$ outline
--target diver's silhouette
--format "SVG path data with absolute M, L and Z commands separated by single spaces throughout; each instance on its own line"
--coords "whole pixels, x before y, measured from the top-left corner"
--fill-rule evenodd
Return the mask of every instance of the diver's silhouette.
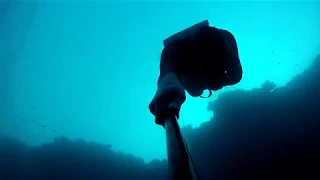
M 179 117 L 179 111 L 186 98 L 185 94 L 185 90 L 193 97 L 201 96 L 204 90 L 209 89 L 211 95 L 212 91 L 219 90 L 225 86 L 237 84 L 242 78 L 242 69 L 239 58 L 237 44 L 235 38 L 229 31 L 209 26 L 209 21 L 203 21 L 180 32 L 164 40 L 164 47 L 161 54 L 160 65 L 160 73 L 157 84 L 158 88 L 156 93 L 149 106 L 149 110 L 155 117 L 156 124 L 161 125 L 165 127 L 166 133 L 168 155 L 169 175 L 169 179 L 179 179 L 194 180 L 199 178 L 194 168 L 188 148 L 184 142 L 178 125 L 176 121 Z
M 184 89 L 192 96 L 195 97 L 201 96 L 204 90 L 209 90 L 211 96 L 211 91 L 215 91 L 227 86 L 237 84 L 242 78 L 242 67 L 239 59 L 237 43 L 233 35 L 227 30 L 210 27 L 208 21 L 203 21 L 180 32 L 164 40 L 164 47 L 161 54 L 160 65 L 160 74 L 158 80 L 158 89 L 157 93 L 149 106 L 151 113 L 156 116 L 156 121 L 157 124 L 163 125 L 163 118 L 157 118 L 157 117 L 161 117 L 167 106 L 171 104 L 171 111 L 175 111 L 177 117 L 180 107 L 185 100 Z M 172 94 L 180 94 L 180 96 L 175 96 Z M 168 100 L 171 98 L 169 97 L 177 99 L 175 100 Z

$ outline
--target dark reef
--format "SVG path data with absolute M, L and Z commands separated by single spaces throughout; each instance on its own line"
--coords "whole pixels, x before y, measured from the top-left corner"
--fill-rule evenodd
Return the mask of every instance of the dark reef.
M 216 113 L 214 118 L 195 129 L 189 127 L 182 129 L 189 144 L 198 173 L 202 179 L 215 179 L 220 180 L 247 179 L 320 179 L 320 78 L 320 55 L 315 60 L 313 65 L 302 74 L 295 77 L 284 87 L 275 88 L 274 84 L 268 81 L 261 87 L 249 91 L 239 90 L 232 91 L 221 94 L 217 100 L 209 104 L 208 108 Z M 22 143 L 3 136 L 0 141 L 0 180 L 7 180 L 93 180 L 133 179 L 167 179 L 167 162 L 155 160 L 147 164 L 141 159 L 131 155 L 111 151 L 111 146 L 87 142 L 80 140 L 72 141 L 65 138 L 56 139 L 53 143 L 44 144 L 40 147 L 28 147 Z

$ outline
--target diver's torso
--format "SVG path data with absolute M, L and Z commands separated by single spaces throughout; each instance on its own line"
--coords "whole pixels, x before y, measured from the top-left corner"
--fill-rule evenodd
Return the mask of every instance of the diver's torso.
M 238 50 L 236 41 L 233 35 L 228 31 L 211 27 L 204 27 L 199 29 L 199 33 L 191 37 L 171 43 L 164 48 L 162 53 L 162 57 L 165 65 L 168 65 L 170 70 L 175 72 L 178 76 L 182 76 L 188 79 L 189 84 L 185 85 L 187 90 L 192 89 L 199 87 L 201 89 L 210 89 L 215 90 L 220 89 L 225 85 L 231 85 L 240 81 L 242 77 L 242 71 L 238 54 Z M 232 78 L 225 78 L 227 70 L 230 75 L 237 76 Z M 222 82 L 223 79 L 230 81 L 231 82 Z

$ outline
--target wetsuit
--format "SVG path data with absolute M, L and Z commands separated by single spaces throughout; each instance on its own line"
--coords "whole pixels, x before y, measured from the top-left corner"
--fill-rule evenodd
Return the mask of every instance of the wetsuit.
M 204 26 L 197 30 L 195 34 L 179 40 L 174 41 L 165 46 L 161 53 L 160 68 L 160 74 L 158 80 L 158 89 L 155 96 L 149 105 L 150 112 L 156 116 L 156 123 L 162 125 L 163 125 L 163 116 L 166 116 L 164 112 L 168 112 L 168 108 L 174 111 L 174 114 L 178 116 L 181 106 L 185 100 L 184 90 L 186 90 L 191 96 L 196 97 L 200 96 L 205 89 L 212 90 L 218 90 L 225 86 L 237 84 L 242 78 L 242 69 L 239 58 L 237 44 L 233 35 L 228 31 L 208 26 Z
M 228 31 L 209 26 L 207 27 L 203 27 L 199 29 L 197 34 L 191 37 L 176 41 L 164 47 L 161 54 L 160 67 L 160 74 L 158 79 L 158 83 L 167 73 L 175 73 L 183 85 L 190 95 L 195 97 L 200 96 L 205 89 L 214 90 L 220 89 L 224 86 L 233 85 L 239 82 L 242 78 L 242 69 L 239 58 L 237 44 L 233 35 Z

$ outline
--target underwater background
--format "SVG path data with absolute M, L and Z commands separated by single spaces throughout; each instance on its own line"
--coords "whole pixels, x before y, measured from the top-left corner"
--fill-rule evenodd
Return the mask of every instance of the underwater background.
M 26 1 L 0 0 L 0 180 L 57 180 L 148 179 L 167 179 L 166 143 L 164 129 L 156 124 L 148 106 L 157 89 L 156 85 L 159 72 L 160 53 L 163 47 L 162 40 L 182 29 L 208 18 L 211 26 L 230 30 L 237 39 L 240 58 L 243 68 L 243 79 L 239 84 L 216 91 L 210 99 L 188 97 L 181 110 L 180 126 L 188 144 L 197 170 L 201 179 L 262 179 L 287 178 L 320 179 L 320 78 L 320 1 L 118 1 L 34 0 Z

